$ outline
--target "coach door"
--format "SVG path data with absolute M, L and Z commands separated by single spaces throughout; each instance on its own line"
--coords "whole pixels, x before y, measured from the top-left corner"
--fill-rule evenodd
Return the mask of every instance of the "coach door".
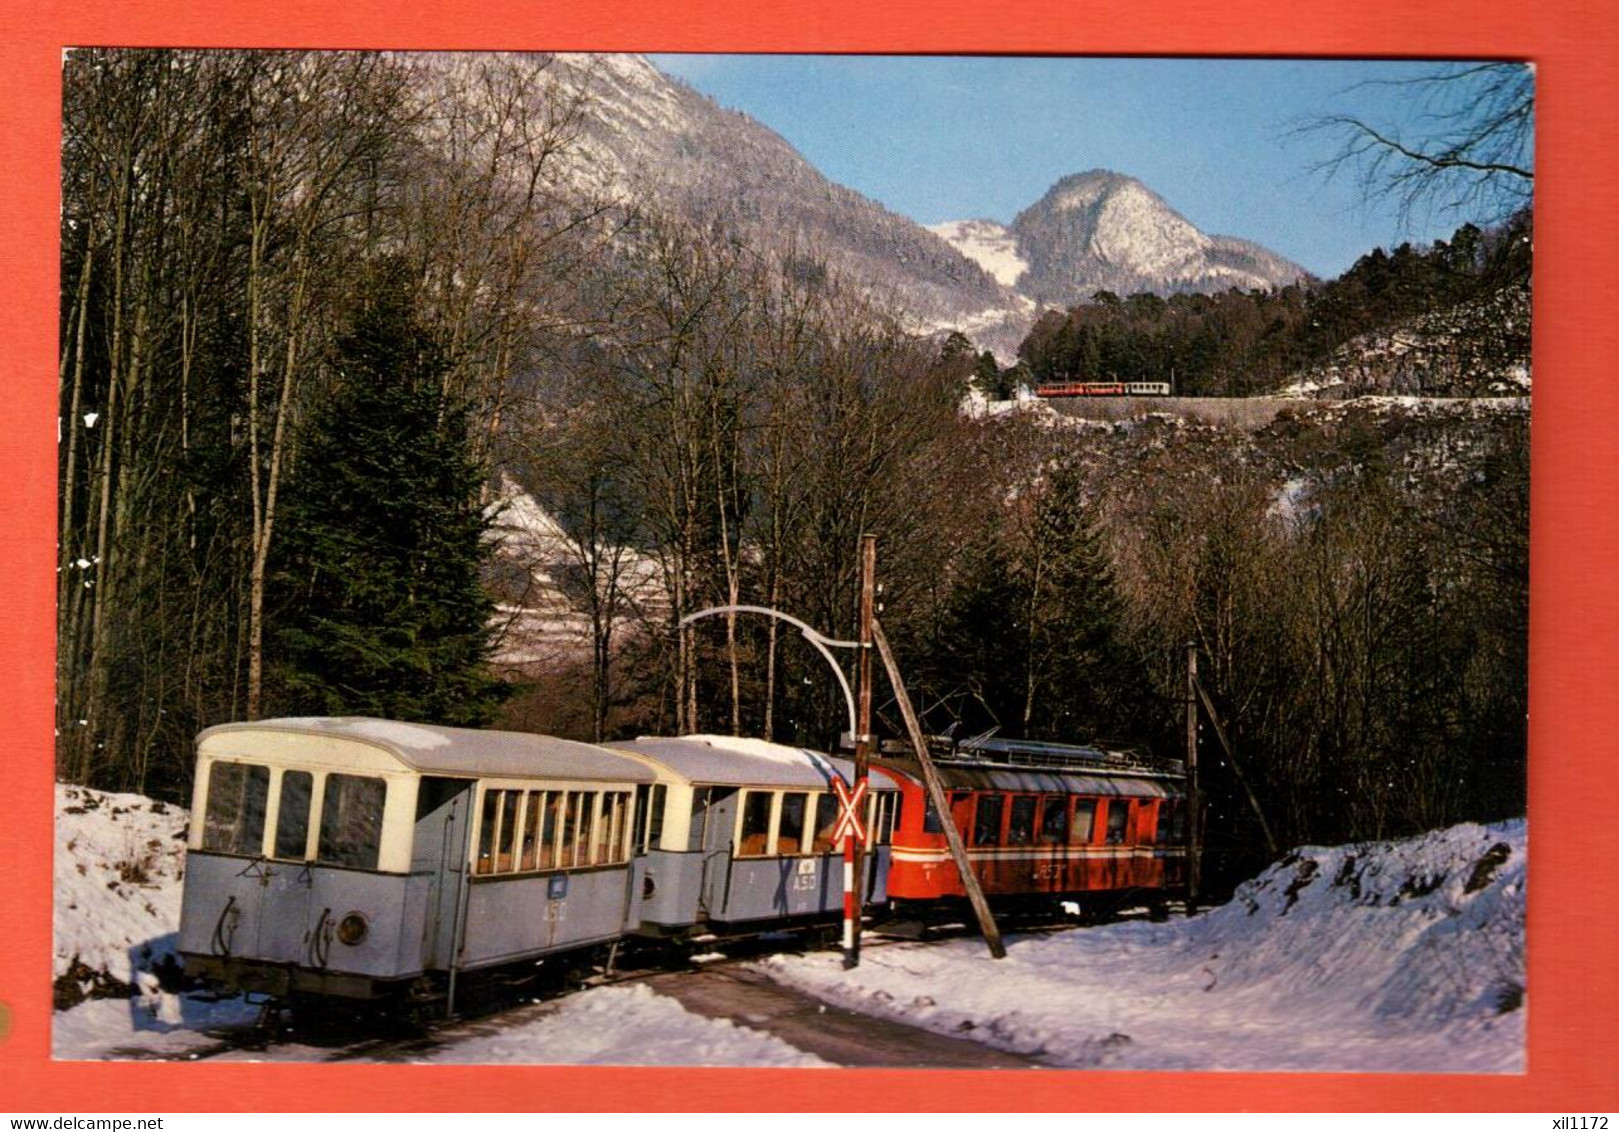
M 422 969 L 445 969 L 450 965 L 462 893 L 470 831 L 470 800 L 473 783 L 469 780 L 427 777 L 420 781 L 413 842 L 412 872 L 429 874 L 422 944 Z

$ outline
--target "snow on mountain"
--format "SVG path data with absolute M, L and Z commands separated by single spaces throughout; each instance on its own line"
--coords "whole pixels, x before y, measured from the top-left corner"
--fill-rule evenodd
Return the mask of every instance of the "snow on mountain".
M 965 314 L 999 307 L 1003 314 L 1019 312 L 1022 304 L 990 275 L 940 237 L 882 205 L 823 176 L 781 136 L 745 114 L 728 109 L 661 72 L 639 55 L 562 54 L 551 57 L 561 81 L 587 95 L 571 167 L 580 181 L 640 200 L 648 196 L 661 207 L 709 226 L 723 226 L 757 248 L 772 252 L 808 270 L 829 267 L 878 297 L 892 302 L 918 322 L 948 322 Z
M 1060 179 L 1039 202 L 1022 211 L 1010 226 L 1030 266 L 1018 289 L 1036 301 L 1070 305 L 1103 288 L 1124 295 L 1146 290 L 1164 294 L 1185 291 L 1220 291 L 1231 287 L 1268 289 L 1305 278 L 1304 269 L 1251 242 L 1204 234 L 1138 180 L 1105 170 L 1093 170 Z
M 930 228 L 1034 305 L 1070 306 L 1089 299 L 1099 289 L 1123 295 L 1146 291 L 1162 294 L 1230 289 L 1268 289 L 1301 280 L 1306 270 L 1250 241 L 1204 234 L 1137 179 L 1104 170 L 1093 170 L 1061 178 L 1040 201 L 1021 212 L 1009 227 L 990 220 L 953 221 Z
M 1015 233 L 992 220 L 975 220 L 944 222 L 928 228 L 962 252 L 1004 285 L 1013 288 L 1028 269 L 1028 261 L 1019 253 Z
M 867 949 L 857 970 L 843 971 L 835 954 L 772 958 L 763 964 L 772 977 L 841 1005 L 1077 1068 L 1270 1071 L 1521 1072 L 1524 1064 L 1526 822 L 1462 826 L 1403 841 L 1299 849 L 1238 890 L 1229 903 L 1192 918 L 1157 924 L 1138 921 L 1010 941 L 1006 959 L 992 962 L 979 939 Z
M 509 55 L 518 65 L 533 67 L 562 104 L 580 96 L 580 118 L 565 131 L 571 140 L 548 175 L 591 196 L 646 204 L 736 236 L 810 276 L 828 269 L 901 311 L 919 334 L 961 330 L 1009 364 L 1041 304 L 1070 306 L 1099 290 L 1172 292 L 1272 286 L 1301 277 L 1304 270 L 1253 243 L 1203 234 L 1137 180 L 1101 170 L 1065 177 L 1009 226 L 990 220 L 955 221 L 927 228 L 822 175 L 781 136 L 742 112 L 732 111 L 660 71 L 640 54 Z M 470 55 L 421 55 L 425 69 L 467 78 Z

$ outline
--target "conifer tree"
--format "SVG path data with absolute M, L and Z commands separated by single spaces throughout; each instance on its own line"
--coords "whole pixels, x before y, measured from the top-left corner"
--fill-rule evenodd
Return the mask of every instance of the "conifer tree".
M 480 582 L 489 518 L 479 504 L 482 475 L 470 453 L 465 409 L 444 396 L 445 356 L 419 321 L 406 288 L 383 285 L 358 312 L 335 346 L 336 389 L 312 421 L 288 507 L 277 622 L 282 695 L 290 711 L 369 715 L 446 724 L 489 723 L 507 687 L 486 671 L 491 603 Z

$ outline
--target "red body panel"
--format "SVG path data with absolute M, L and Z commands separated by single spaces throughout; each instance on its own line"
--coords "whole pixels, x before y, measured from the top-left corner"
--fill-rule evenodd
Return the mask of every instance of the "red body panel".
M 954 820 L 966 845 L 973 868 L 987 897 L 1060 897 L 1130 889 L 1168 889 L 1185 884 L 1186 845 L 1158 843 L 1158 823 L 1167 799 L 1057 794 L 1022 795 L 988 790 L 950 790 Z M 902 784 L 901 821 L 894 831 L 888 885 L 889 898 L 922 901 L 966 895 L 943 832 L 926 832 L 926 791 L 913 777 L 886 765 L 883 769 Z M 999 827 L 990 845 L 987 827 L 975 831 L 975 814 L 980 799 L 997 795 L 1002 799 Z M 1036 798 L 1032 837 L 1013 831 L 1012 798 Z M 1044 814 L 1050 805 L 1067 809 L 1066 836 L 1057 837 L 1048 832 Z M 1124 828 L 1109 839 L 1109 812 L 1122 806 L 1126 814 Z M 1088 832 L 1074 812 L 1088 803 L 1095 805 Z

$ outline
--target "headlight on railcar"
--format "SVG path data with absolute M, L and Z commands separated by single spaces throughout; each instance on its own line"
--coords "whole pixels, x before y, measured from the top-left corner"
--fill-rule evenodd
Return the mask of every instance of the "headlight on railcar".
M 363 942 L 368 933 L 368 922 L 362 914 L 356 911 L 348 913 L 339 923 L 336 930 L 337 939 L 342 943 L 349 946 L 356 946 Z

